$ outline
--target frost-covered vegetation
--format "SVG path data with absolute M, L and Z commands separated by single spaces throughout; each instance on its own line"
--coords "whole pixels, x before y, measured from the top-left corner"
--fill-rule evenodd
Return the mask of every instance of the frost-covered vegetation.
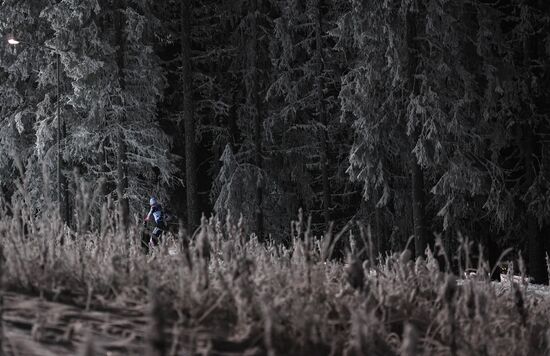
M 189 232 L 199 227 L 201 213 L 242 215 L 247 232 L 288 242 L 288 223 L 301 209 L 312 218 L 312 230 L 318 235 L 357 220 L 372 226 L 376 249 L 381 253 L 402 250 L 412 234 L 416 256 L 434 245 L 433 233 L 442 235 L 448 253 L 458 247 L 460 234 L 483 244 L 485 256 L 494 264 L 501 251 L 510 247 L 524 253 L 529 275 L 539 283 L 547 283 L 545 261 L 550 227 L 549 140 L 549 1 L 539 0 L 473 1 L 423 0 L 226 0 L 139 0 L 3 0 L 0 5 L 0 187 L 5 200 L 20 199 L 13 183 L 23 173 L 37 212 L 54 200 L 66 223 L 75 230 L 79 179 L 105 182 L 101 195 L 112 200 L 123 220 L 133 223 L 151 194 L 182 217 Z M 50 178 L 44 190 L 44 170 Z
M 227 340 L 239 340 L 239 347 L 269 354 L 376 354 L 527 355 L 548 353 L 548 301 L 523 284 L 491 284 L 485 276 L 495 274 L 503 250 L 525 276 L 538 284 L 548 284 L 546 254 L 550 249 L 550 0 L 451 1 L 439 0 L 0 0 L 0 235 L 2 290 L 74 303 L 88 311 L 115 305 L 154 305 L 148 322 L 151 332 L 136 334 L 137 343 L 146 340 L 159 354 L 197 345 L 186 331 L 203 327 Z M 152 196 L 179 217 L 162 245 L 147 255 L 141 250 L 142 220 Z M 50 318 L 41 314 L 33 324 L 13 319 L 13 297 L 5 309 L 11 324 L 24 325 L 37 341 Z M 452 275 L 461 276 L 476 267 L 475 279 L 454 281 Z M 290 221 L 300 214 L 310 219 L 293 224 L 289 232 Z M 60 338 L 70 344 L 72 331 Z M 220 219 L 201 220 L 201 213 Z
M 459 262 L 462 268 L 475 267 L 477 274 L 461 281 L 440 267 L 448 257 L 441 248 L 415 261 L 409 250 L 385 256 L 373 256 L 371 236 L 367 228 L 365 234 L 356 236 L 347 232 L 316 238 L 309 231 L 307 222 L 300 220 L 294 223 L 289 245 L 285 246 L 272 242 L 260 243 L 254 235 L 246 235 L 243 226 L 203 219 L 202 225 L 195 235 L 171 235 L 149 255 L 142 252 L 140 228 L 119 229 L 115 220 L 104 217 L 102 231 L 88 232 L 69 231 L 56 217 L 33 218 L 20 205 L 12 218 L 3 219 L 0 223 L 1 268 L 2 276 L 1 292 L 30 292 L 45 298 L 75 305 L 85 310 L 104 310 L 153 304 L 143 341 L 156 354 L 178 354 L 185 351 L 222 352 L 230 345 L 241 353 L 277 355 L 503 355 L 543 355 L 549 353 L 550 299 L 528 292 L 524 283 L 496 284 L 490 283 L 488 265 L 481 261 L 470 267 L 468 258 Z M 226 341 L 206 344 L 188 336 L 200 329 Z M 37 330 L 48 328 L 39 310 L 35 310 L 30 321 Z M 346 252 L 344 258 L 335 258 L 333 248 L 341 240 Z M 74 325 L 62 324 L 60 333 L 67 336 Z M 119 346 L 116 352 L 123 352 L 140 338 Z M 82 313 L 81 328 L 91 327 L 92 318 L 87 320 Z M 93 346 L 102 355 L 100 344 L 89 339 L 90 354 Z M 68 347 L 78 339 L 67 337 L 62 344 Z M 465 245 L 458 253 L 464 255 L 468 249 Z M 138 332 L 129 328 L 124 336 Z

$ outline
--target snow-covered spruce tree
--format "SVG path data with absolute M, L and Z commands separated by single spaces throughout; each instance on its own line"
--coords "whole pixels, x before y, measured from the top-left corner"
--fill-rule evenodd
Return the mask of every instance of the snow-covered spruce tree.
M 440 207 L 440 213 L 450 225 L 458 226 L 476 236 L 486 245 L 490 261 L 497 257 L 491 255 L 500 245 L 528 251 L 528 272 L 539 282 L 547 282 L 544 259 L 544 232 L 548 217 L 545 199 L 549 193 L 544 163 L 548 150 L 543 141 L 548 129 L 548 110 L 540 103 L 548 97 L 548 91 L 538 84 L 547 75 L 540 65 L 546 57 L 543 49 L 546 36 L 542 35 L 548 27 L 544 14 L 544 7 L 539 4 L 519 1 L 509 5 L 497 4 L 463 4 L 447 7 L 444 13 L 451 17 L 446 23 L 452 24 L 437 30 L 441 35 L 438 43 L 448 43 L 449 39 L 462 35 L 454 48 L 448 48 L 446 68 L 456 68 L 453 77 L 460 80 L 445 83 L 449 93 L 461 94 L 453 100 L 457 109 L 450 121 L 454 134 L 450 136 L 453 149 L 447 168 L 440 166 L 442 174 L 432 192 L 444 200 Z
M 539 283 L 549 281 L 545 268 L 545 240 L 549 224 L 548 146 L 545 139 L 550 131 L 550 110 L 548 106 L 550 91 L 548 84 L 550 73 L 547 47 L 549 27 L 548 23 L 550 6 L 546 1 L 530 1 L 512 1 L 510 5 L 498 4 L 478 5 L 480 33 L 478 37 L 478 47 L 482 53 L 485 84 L 482 99 L 482 112 L 490 121 L 493 128 L 501 127 L 501 135 L 490 141 L 491 163 L 501 168 L 503 189 L 492 195 L 486 205 L 500 227 L 508 237 L 508 244 L 513 243 L 513 236 L 526 236 L 523 240 L 515 242 L 520 250 L 526 243 L 528 254 L 528 273 Z M 487 35 L 489 28 L 498 35 L 492 36 Z
M 50 33 L 48 22 L 38 16 L 49 3 L 48 1 L 3 1 L 0 5 L 0 32 L 2 40 L 0 47 L 0 142 L 1 149 L 0 166 L 0 185 L 7 200 L 23 202 L 14 182 L 21 178 L 24 182 L 25 196 L 31 200 L 25 203 L 35 212 L 41 211 L 57 199 L 56 169 L 57 165 L 56 126 L 57 128 L 56 103 L 57 99 L 56 86 L 56 67 L 55 52 L 43 47 Z M 22 42 L 14 47 L 7 44 L 7 40 L 11 36 Z M 65 92 L 63 71 L 61 73 L 61 95 Z M 60 98 L 62 105 L 67 101 L 64 96 Z
M 334 39 L 327 33 L 334 27 L 343 10 L 341 3 L 329 0 L 291 1 L 277 1 L 280 17 L 275 20 L 274 37 L 271 45 L 274 79 L 268 92 L 268 99 L 272 105 L 271 116 L 267 124 L 270 132 L 270 146 L 274 148 L 270 154 L 270 165 L 284 195 L 281 199 L 287 207 L 288 219 L 295 218 L 300 207 L 305 209 L 305 213 L 313 215 L 314 226 L 325 229 L 332 220 L 339 219 L 345 223 L 346 217 L 339 213 L 347 208 L 349 197 L 355 193 L 343 168 L 349 149 L 347 139 L 341 140 L 351 134 L 348 124 L 340 122 L 340 104 L 338 98 L 341 68 L 346 61 L 341 52 L 334 50 Z
M 548 274 L 545 261 L 545 252 L 550 254 L 550 245 L 547 241 L 550 230 L 550 146 L 547 139 L 550 132 L 550 2 L 537 0 L 519 2 L 520 15 L 518 25 L 520 30 L 515 33 L 521 40 L 522 46 L 516 51 L 523 54 L 522 71 L 518 72 L 521 103 L 521 114 L 518 121 L 523 126 L 521 150 L 524 163 L 525 177 L 525 185 L 521 191 L 520 195 L 527 209 L 527 219 L 529 272 L 536 282 L 548 284 Z M 521 43 L 511 38 L 510 42 L 516 44 Z
M 376 201 L 377 208 L 387 207 L 388 215 L 410 219 L 410 214 L 402 213 L 411 210 L 415 234 L 415 249 L 418 255 L 423 252 L 428 242 L 429 230 L 447 230 L 450 226 L 461 225 L 465 219 L 475 217 L 479 210 L 468 208 L 476 203 L 479 209 L 486 198 L 482 196 L 491 187 L 498 188 L 498 180 L 491 179 L 491 174 L 471 160 L 484 155 L 486 150 L 481 135 L 489 126 L 475 120 L 479 113 L 479 96 L 476 90 L 476 70 L 471 51 L 474 45 L 464 23 L 471 14 L 466 11 L 469 5 L 453 4 L 438 0 L 412 2 L 400 1 L 377 3 L 354 2 L 353 10 L 341 19 L 338 32 L 341 47 L 353 56 L 355 65 L 344 78 L 341 96 L 345 115 L 350 113 L 357 133 L 350 158 L 352 178 L 364 182 L 365 199 Z M 429 219 L 436 211 L 442 219 L 442 226 L 435 225 L 436 220 Z M 408 227 L 406 223 L 396 221 L 395 225 Z M 428 195 L 428 190 L 437 196 Z
M 430 203 L 443 219 L 443 227 L 489 236 L 481 239 L 483 243 L 494 244 L 491 234 L 504 233 L 510 236 L 528 234 L 530 256 L 529 269 L 537 281 L 544 281 L 542 234 L 547 218 L 544 200 L 548 190 L 544 173 L 547 151 L 543 138 L 548 128 L 548 109 L 542 104 L 549 94 L 545 86 L 540 84 L 548 75 L 541 63 L 547 61 L 544 50 L 547 8 L 539 2 L 513 2 L 512 6 L 497 4 L 450 3 L 436 0 L 409 3 L 398 1 L 362 7 L 366 2 L 355 2 L 354 10 L 342 18 L 339 29 L 341 47 L 357 60 L 357 64 L 344 79 L 342 98 L 345 111 L 352 114 L 358 134 L 351 158 L 352 174 L 364 182 L 368 198 L 383 197 L 378 204 L 393 204 L 407 193 L 396 189 L 396 172 L 391 170 L 393 161 L 407 162 L 407 137 L 413 137 L 413 152 L 431 192 Z M 500 243 L 511 245 L 510 239 L 501 239 Z
M 156 117 L 157 104 L 162 94 L 164 78 L 158 59 L 149 42 L 153 39 L 145 31 L 151 24 L 149 6 L 149 1 L 136 2 L 126 1 L 85 1 L 70 0 L 52 5 L 42 12 L 42 17 L 49 21 L 53 30 L 53 38 L 48 42 L 63 49 L 61 59 L 73 89 L 69 96 L 69 103 L 77 114 L 69 123 L 65 146 L 65 159 L 71 167 L 78 168 L 83 177 L 93 180 L 100 178 L 106 178 L 105 195 L 116 195 L 119 205 L 122 222 L 127 224 L 131 206 L 133 212 L 141 213 L 143 202 L 151 193 L 164 198 L 167 185 L 171 182 L 175 169 L 168 156 L 169 140 L 159 129 Z
M 404 1 L 378 2 L 369 1 L 352 1 L 352 9 L 340 19 L 338 28 L 335 32 L 339 39 L 339 47 L 351 57 L 351 68 L 342 80 L 341 100 L 344 118 L 351 118 L 356 134 L 350 157 L 350 174 L 353 179 L 364 183 L 364 199 L 374 201 L 378 207 L 387 207 L 393 216 L 408 217 L 407 210 L 412 209 L 415 234 L 415 249 L 417 254 L 422 254 L 427 242 L 426 234 L 424 172 L 427 160 L 422 156 L 424 141 L 423 137 L 427 110 L 423 109 L 420 89 L 422 72 L 424 67 L 421 58 L 423 51 L 418 32 L 421 31 L 425 9 L 416 7 L 416 3 Z M 412 208 L 407 202 L 412 202 Z
M 488 73 L 482 62 L 494 56 L 487 53 L 493 45 L 486 43 L 483 39 L 488 30 L 479 21 L 490 22 L 495 43 L 501 40 L 494 11 L 486 14 L 471 3 L 447 3 L 443 1 L 425 1 L 426 16 L 422 39 L 428 44 L 422 54 L 423 68 L 419 91 L 421 95 L 419 104 L 423 112 L 423 127 L 421 132 L 422 146 L 417 146 L 417 156 L 425 158 L 423 166 L 429 168 L 428 180 L 433 209 L 441 220 L 442 225 L 434 226 L 436 230 L 444 229 L 448 248 L 458 231 L 485 246 L 484 254 L 493 264 L 499 256 L 495 236 L 499 226 L 497 216 L 508 213 L 502 204 L 491 205 L 493 198 L 507 195 L 504 185 L 504 170 L 494 159 L 500 150 L 508 135 L 506 127 L 487 114 L 484 107 L 491 98 L 484 98 L 484 86 L 491 78 L 484 79 Z
M 280 199 L 283 191 L 271 174 L 272 163 L 269 149 L 266 145 L 266 137 L 270 137 L 269 126 L 265 123 L 271 109 L 270 103 L 265 100 L 267 89 L 271 81 L 272 74 L 269 53 L 270 38 L 273 32 L 272 18 L 277 10 L 270 2 L 261 0 L 240 1 L 232 2 L 235 16 L 230 24 L 232 28 L 230 42 L 233 48 L 229 72 L 233 75 L 231 89 L 232 97 L 228 115 L 231 143 L 224 151 L 221 171 L 216 180 L 213 189 L 213 195 L 215 203 L 214 210 L 222 217 L 228 210 L 236 219 L 242 214 L 246 224 L 260 236 L 270 235 L 276 238 L 281 237 L 283 231 L 287 230 L 288 220 L 283 223 L 286 205 Z
M 433 227 L 438 231 L 444 231 L 446 245 L 449 250 L 455 242 L 457 232 L 476 240 L 486 246 L 495 244 L 489 232 L 491 220 L 483 209 L 491 191 L 501 190 L 500 170 L 494 166 L 485 164 L 490 149 L 484 139 L 488 134 L 501 135 L 501 128 L 491 128 L 489 123 L 480 119 L 481 113 L 479 82 L 481 75 L 481 61 L 476 49 L 476 39 L 478 32 L 475 7 L 468 3 L 457 3 L 449 4 L 442 1 L 426 1 L 426 18 L 423 37 L 428 44 L 422 58 L 425 64 L 420 88 L 422 109 L 425 113 L 423 132 L 424 144 L 420 153 L 429 167 L 429 187 L 432 197 L 433 208 L 441 223 Z M 494 248 L 485 250 L 485 256 L 493 262 L 498 251 Z
M 163 64 L 169 80 L 163 105 L 162 114 L 166 119 L 165 126 L 172 127 L 182 139 L 175 142 L 173 150 L 184 158 L 181 162 L 182 169 L 185 173 L 185 186 L 175 188 L 174 200 L 180 200 L 174 204 L 188 216 L 188 226 L 197 226 L 200 211 L 208 212 L 207 206 L 208 202 L 198 194 L 199 189 L 204 191 L 210 189 L 210 185 L 204 180 L 199 180 L 198 176 L 216 176 L 220 157 L 226 144 L 231 141 L 228 122 L 229 103 L 233 97 L 232 87 L 236 85 L 233 72 L 228 69 L 235 53 L 230 52 L 233 47 L 230 40 L 236 16 L 232 1 L 222 2 L 213 1 L 170 1 L 157 4 L 157 13 L 162 14 Z M 199 160 L 206 164 L 199 165 Z
M 263 94 L 266 86 L 265 77 L 265 72 L 261 73 L 262 69 L 265 69 L 265 54 L 261 52 L 265 46 L 265 42 L 262 46 L 261 40 L 266 38 L 265 34 L 261 25 L 263 18 L 262 0 L 250 0 L 248 6 L 249 10 L 247 17 L 249 34 L 247 40 L 247 55 L 246 66 L 247 72 L 245 72 L 244 77 L 246 88 L 246 104 L 245 109 L 248 114 L 252 124 L 253 130 L 251 136 L 251 141 L 253 148 L 253 161 L 255 166 L 256 172 L 254 211 L 255 231 L 261 238 L 264 233 L 264 208 L 263 203 L 265 190 L 264 163 L 263 151 L 264 131 L 263 129 L 266 109 L 263 101 Z

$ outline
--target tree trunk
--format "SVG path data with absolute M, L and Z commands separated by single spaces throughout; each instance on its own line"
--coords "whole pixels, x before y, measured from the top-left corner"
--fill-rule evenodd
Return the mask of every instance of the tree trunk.
M 261 101 L 259 92 L 260 88 L 259 63 L 259 50 L 258 39 L 260 36 L 258 24 L 259 1 L 261 5 L 261 0 L 252 0 L 250 13 L 251 15 L 251 51 L 250 55 L 252 75 L 251 78 L 252 82 L 250 87 L 251 91 L 249 94 L 253 105 L 254 125 L 254 160 L 258 171 L 257 174 L 256 191 L 255 216 L 256 234 L 262 239 L 264 231 L 263 212 L 263 181 L 262 177 L 263 171 L 262 142 L 262 114 Z
M 64 221 L 67 225 L 71 226 L 71 215 L 72 207 L 69 200 L 69 180 L 62 173 L 63 196 L 63 205 Z M 64 140 L 67 136 L 66 121 L 63 119 L 62 139 Z M 62 159 L 62 164 L 63 168 L 66 168 L 65 162 Z
M 375 222 L 376 244 L 376 255 L 380 254 L 384 255 L 387 250 L 387 246 L 386 242 L 387 240 L 386 229 L 384 224 L 383 209 L 375 206 Z
M 125 195 L 128 185 L 126 162 L 127 158 L 126 153 L 126 146 L 124 136 L 121 129 L 117 136 L 117 194 L 119 202 L 119 206 L 120 222 L 123 229 L 125 229 L 128 227 L 129 217 L 129 204 L 128 199 Z
M 57 181 L 57 200 L 60 219 L 61 217 L 63 223 L 68 224 L 69 222 L 68 211 L 68 191 L 65 177 L 63 173 L 64 164 L 62 156 L 63 148 L 62 143 L 66 135 L 64 131 L 65 131 L 64 121 L 61 116 L 61 99 L 60 94 L 61 67 L 60 54 L 56 52 L 56 90 L 57 100 L 56 105 L 57 127 L 57 165 L 56 169 Z
M 535 283 L 544 284 L 548 284 L 548 273 L 545 258 L 544 237 L 535 214 L 526 207 L 527 220 L 528 248 L 528 271 Z M 531 187 L 535 180 L 537 173 L 537 169 L 534 158 L 535 154 L 537 162 L 541 162 L 544 159 L 535 151 L 538 143 L 535 132 L 541 131 L 539 125 L 544 126 L 545 124 L 544 120 L 539 118 L 535 124 L 525 123 L 523 127 L 524 151 L 524 158 L 526 174 L 525 192 Z M 534 63 L 543 63 L 547 60 L 544 46 L 546 37 L 545 36 L 535 32 L 525 39 L 524 46 L 524 65 L 532 77 L 544 78 L 544 69 L 541 71 L 533 66 Z M 530 112 L 531 108 L 527 108 L 529 115 L 537 115 L 544 114 L 546 105 L 545 98 L 538 95 L 537 91 L 530 87 L 531 83 L 528 84 L 529 91 L 535 103 L 534 113 Z M 542 0 L 532 0 L 529 5 L 533 7 L 536 11 L 543 13 L 548 9 L 548 5 Z
M 415 241 L 415 256 L 423 256 L 427 245 L 426 223 L 425 210 L 425 192 L 423 172 L 422 168 L 418 163 L 415 155 L 413 152 L 411 160 L 412 204 Z M 421 18 L 423 14 L 410 11 L 407 14 L 407 35 L 408 57 L 408 75 L 409 89 L 415 97 L 420 93 L 420 84 L 415 76 L 419 63 L 418 57 L 420 54 L 420 47 L 417 43 L 417 18 Z M 419 129 L 414 129 L 411 142 L 411 152 L 419 137 Z
M 120 120 L 120 125 L 117 134 L 117 186 L 117 193 L 119 208 L 119 218 L 122 229 L 127 230 L 129 219 L 129 204 L 128 199 L 125 195 L 128 187 L 127 169 L 126 164 L 127 159 L 126 144 L 122 127 L 123 127 L 126 120 L 126 114 L 123 108 Z M 124 34 L 125 28 L 125 22 L 124 13 L 126 4 L 124 0 L 120 0 L 116 24 L 116 33 L 118 45 L 117 56 L 118 76 L 121 92 L 124 93 L 126 85 L 125 80 L 125 43 L 126 39 Z M 122 97 L 119 102 L 124 109 L 125 104 L 124 99 Z
M 232 95 L 232 99 L 229 114 L 227 120 L 227 125 L 230 136 L 230 142 L 231 148 L 234 152 L 238 152 L 241 141 L 239 136 L 240 132 L 237 124 L 238 118 L 238 113 L 237 109 L 238 103 L 237 94 L 236 90 Z
M 415 255 L 420 256 L 424 255 L 427 244 L 425 220 L 425 203 L 424 182 L 422 169 L 418 164 L 415 157 L 413 157 L 412 166 L 412 190 L 413 212 L 413 216 L 415 240 Z
M 193 9 L 192 0 L 182 0 L 181 7 L 181 47 L 182 63 L 183 107 L 185 139 L 185 160 L 186 182 L 187 222 L 187 227 L 189 231 L 193 231 L 199 224 L 197 173 L 197 163 L 196 140 L 193 89 L 193 72 L 191 49 L 191 14 Z
M 454 273 L 458 273 L 458 271 L 455 267 L 453 263 L 454 259 L 453 258 L 453 252 L 454 228 L 451 224 L 443 233 L 443 240 L 444 238 L 443 245 L 444 251 L 447 258 L 445 260 L 445 271 Z
M 547 89 L 550 88 L 550 57 L 547 55 L 541 57 L 542 66 L 541 83 L 541 87 L 547 88 L 541 98 L 541 108 L 544 114 L 548 118 L 550 115 L 550 90 Z M 550 177 L 550 145 L 546 142 L 541 143 L 541 173 L 546 177 Z M 540 239 L 544 244 L 545 258 L 546 255 L 550 256 L 550 241 L 549 237 L 550 229 L 550 224 L 547 222 L 542 228 Z M 538 0 L 538 6 L 542 13 L 546 14 L 550 13 L 550 1 Z M 545 46 L 544 41 L 538 41 L 538 53 L 544 54 Z M 550 128 L 546 123 L 543 130 L 547 135 L 550 134 Z M 547 277 L 550 278 L 550 266 L 547 266 Z
M 548 276 L 546 268 L 544 246 L 541 236 L 536 216 L 535 216 L 526 205 L 525 209 L 527 217 L 528 255 L 528 271 L 530 276 L 534 279 L 534 283 L 543 284 L 548 283 Z M 525 145 L 525 151 L 524 155 L 526 174 L 526 189 L 529 189 L 533 183 L 536 175 L 535 168 L 533 160 L 534 150 L 533 151 L 535 137 L 529 127 L 527 127 L 524 133 Z
M 323 65 L 323 52 L 322 29 L 322 0 L 317 0 L 316 7 L 315 29 L 316 43 L 315 60 L 316 58 L 316 100 L 317 112 L 319 121 L 324 127 L 321 137 L 321 165 L 323 188 L 323 214 L 327 230 L 331 219 L 330 213 L 331 203 L 331 191 L 329 179 L 329 164 L 328 159 L 329 155 L 328 148 L 328 127 L 327 116 L 325 111 L 324 98 Z

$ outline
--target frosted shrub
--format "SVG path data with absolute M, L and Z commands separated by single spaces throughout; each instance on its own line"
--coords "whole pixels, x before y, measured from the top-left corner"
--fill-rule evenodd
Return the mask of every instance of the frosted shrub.
M 197 343 L 200 338 L 182 336 L 185 330 L 200 328 L 216 331 L 243 349 L 251 348 L 262 354 L 433 355 L 544 355 L 548 350 L 548 330 L 550 326 L 550 300 L 527 293 L 527 287 L 512 283 L 510 287 L 495 286 L 486 278 L 461 279 L 440 270 L 436 254 L 428 251 L 426 259 L 414 259 L 408 250 L 381 258 L 364 260 L 349 250 L 343 262 L 331 259 L 322 241 L 311 236 L 307 228 L 294 232 L 291 246 L 280 246 L 274 242 L 261 243 L 253 236 L 245 235 L 243 226 L 220 223 L 214 219 L 203 219 L 200 231 L 194 238 L 181 233 L 177 236 L 168 235 L 163 244 L 146 256 L 140 248 L 140 237 L 143 232 L 135 226 L 120 230 L 115 219 L 103 219 L 100 231 L 85 230 L 82 223 L 76 231 L 64 227 L 56 218 L 32 216 L 22 204 L 17 214 L 0 222 L 0 245 L 4 250 L 2 262 L 2 288 L 41 294 L 48 298 L 70 301 L 88 309 L 114 303 L 118 305 L 151 305 L 155 311 L 162 305 L 162 316 L 152 313 L 150 327 L 163 330 L 149 330 L 149 346 L 157 353 L 176 348 L 184 342 Z M 32 233 L 25 234 L 24 225 L 33 224 Z M 215 350 L 217 343 L 208 341 L 209 350 Z M 487 269 L 481 263 L 479 276 Z M 95 194 L 82 194 L 90 199 Z

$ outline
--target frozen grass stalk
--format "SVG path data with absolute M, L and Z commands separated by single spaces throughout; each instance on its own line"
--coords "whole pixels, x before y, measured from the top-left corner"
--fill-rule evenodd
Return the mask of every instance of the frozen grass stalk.
M 92 334 L 90 333 L 87 337 L 83 348 L 81 353 L 79 354 L 82 356 L 96 356 L 97 354 L 95 345 Z
M 166 339 L 164 331 L 166 324 L 164 313 L 160 299 L 159 292 L 155 290 L 151 293 L 150 323 L 148 334 L 147 336 L 149 341 L 150 355 L 153 356 L 166 356 L 169 343 Z
M 3 340 L 4 336 L 3 327 L 3 315 L 4 305 L 3 296 L 4 292 L 3 281 L 3 271 L 5 266 L 4 261 L 3 250 L 3 246 L 4 245 L 0 244 L 0 356 L 4 355 L 3 348 Z
M 401 356 L 415 356 L 419 354 L 419 349 L 418 345 L 419 343 L 418 336 L 418 332 L 414 326 L 414 325 L 410 323 L 406 323 L 404 329 L 403 344 L 402 342 Z
M 379 261 L 370 252 L 369 231 L 365 230 L 364 241 L 346 238 L 354 224 L 345 228 L 333 239 L 318 240 L 307 227 L 304 220 L 292 224 L 292 245 L 262 244 L 246 233 L 242 218 L 238 225 L 219 226 L 218 221 L 203 219 L 199 233 L 189 239 L 182 230 L 176 240 L 166 239 L 180 254 L 172 257 L 161 248 L 152 255 L 144 255 L 135 244 L 126 245 L 109 213 L 114 206 L 109 199 L 101 210 L 97 201 L 96 217 L 87 221 L 83 216 L 80 225 L 62 247 L 55 239 L 61 234 L 61 224 L 50 216 L 35 216 L 35 232 L 25 235 L 24 224 L 31 226 L 29 207 L 21 200 L 12 205 L 13 216 L 5 215 L 0 224 L 0 248 L 4 249 L 0 272 L 3 276 L 0 290 L 4 292 L 10 288 L 32 292 L 42 289 L 45 297 L 57 294 L 65 299 L 76 296 L 92 311 L 99 300 L 109 305 L 126 301 L 137 307 L 149 306 L 145 337 L 134 341 L 146 344 L 149 354 L 166 355 L 171 344 L 173 353 L 178 354 L 191 338 L 184 335 L 190 329 L 222 330 L 226 339 L 243 341 L 246 347 L 262 346 L 266 353 L 281 355 L 310 351 L 320 355 L 347 350 L 348 354 L 409 355 L 417 354 L 444 355 L 482 354 L 489 356 L 543 356 L 547 344 L 545 331 L 550 325 L 549 315 L 550 301 L 542 297 L 534 303 L 531 296 L 518 286 L 493 285 L 485 278 L 457 281 L 455 277 L 438 269 L 432 256 L 414 261 L 408 249 Z M 349 242 L 358 242 L 344 263 L 330 258 L 332 248 L 338 239 L 349 250 Z M 79 190 L 84 199 L 94 199 L 93 187 L 89 185 Z M 179 316 L 178 326 L 174 327 L 175 318 L 168 318 L 163 310 L 175 310 Z M 128 229 L 130 241 L 139 241 L 138 229 Z M 91 202 L 82 203 L 82 214 L 87 213 Z M 175 342 L 170 330 L 183 333 Z M 156 286 L 159 291 L 148 293 L 146 286 Z M 462 260 L 466 261 L 467 246 L 461 249 Z M 478 270 L 485 271 L 484 262 L 477 262 Z M 540 354 L 528 346 L 540 345 Z M 0 305 L 5 317 L 9 309 Z M 35 335 L 43 331 L 37 323 Z M 502 292 L 500 288 L 511 288 L 510 292 Z M 520 262 L 516 269 L 523 270 Z

